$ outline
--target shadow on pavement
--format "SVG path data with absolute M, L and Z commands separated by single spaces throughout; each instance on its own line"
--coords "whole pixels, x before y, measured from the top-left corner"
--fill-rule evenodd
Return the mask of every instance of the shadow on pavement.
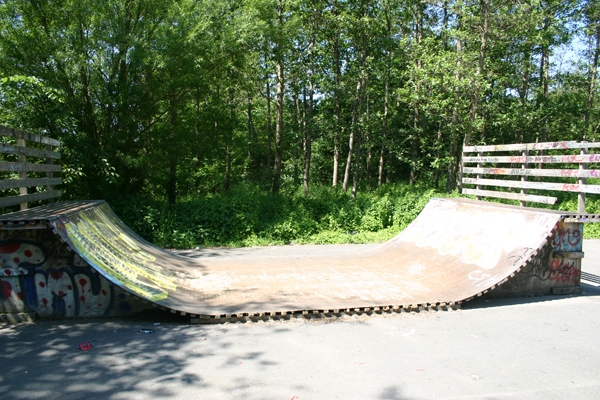
M 236 330 L 224 325 L 191 325 L 182 317 L 163 312 L 157 312 L 134 318 L 118 318 L 86 320 L 42 321 L 29 324 L 0 324 L 0 362 L 2 369 L 0 380 L 0 391 L 3 399 L 118 399 L 181 398 L 182 393 L 197 393 L 192 398 L 202 398 L 202 391 L 212 386 L 205 376 L 206 370 L 197 367 L 200 360 L 209 369 L 227 370 L 236 367 L 243 362 L 265 370 L 275 367 L 277 363 L 265 357 L 262 352 L 249 349 L 234 351 Z M 227 398 L 243 398 L 248 385 L 232 379 L 221 394 Z M 270 331 L 278 334 L 290 329 L 280 325 Z M 83 352 L 78 346 L 88 341 L 93 348 Z M 141 330 L 152 330 L 146 334 Z M 227 362 L 221 362 L 224 355 Z

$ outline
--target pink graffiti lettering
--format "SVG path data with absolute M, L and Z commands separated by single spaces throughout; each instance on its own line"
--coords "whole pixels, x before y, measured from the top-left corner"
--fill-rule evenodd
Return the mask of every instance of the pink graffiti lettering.
M 580 185 L 576 184 L 564 184 L 562 188 L 563 191 L 570 191 L 574 192 L 579 191 L 580 187 Z
M 590 162 L 600 162 L 600 154 L 592 153 L 594 154 L 590 154 Z
M 578 170 L 572 169 L 565 169 L 561 170 L 561 176 L 566 177 L 570 177 L 576 175 Z
M 565 155 L 561 157 L 561 161 L 564 162 L 576 163 L 584 161 L 584 157 L 580 155 Z
M 560 141 L 561 142 L 536 143 L 533 148 L 536 149 L 554 149 L 558 148 L 567 149 L 569 148 L 568 142 L 564 141 Z

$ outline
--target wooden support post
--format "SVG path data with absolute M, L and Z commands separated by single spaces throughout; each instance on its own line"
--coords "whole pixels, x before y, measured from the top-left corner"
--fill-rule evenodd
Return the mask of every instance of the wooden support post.
M 26 162 L 26 156 L 24 155 L 19 155 L 18 158 L 18 162 L 23 166 Z M 26 147 L 26 144 L 25 139 L 18 138 L 20 139 L 16 140 L 18 141 L 18 146 L 21 147 Z M 19 190 L 19 194 L 22 195 L 26 195 L 28 194 L 27 189 L 27 187 L 20 187 Z M 27 179 L 27 172 L 25 171 L 20 171 L 19 174 L 19 179 Z M 21 203 L 20 205 L 20 209 L 25 211 L 28 207 L 27 208 L 27 203 Z
M 578 213 L 585 213 L 585 193 L 581 192 L 578 195 Z M 586 182 L 586 178 L 579 178 L 578 180 L 578 184 L 583 186 Z M 586 163 L 581 163 L 579 166 L 579 170 L 584 170 L 588 167 Z M 582 148 L 580 152 L 581 156 L 587 154 L 587 149 L 583 148 Z
M 50 179 L 54 178 L 54 172 L 50 171 L 49 171 L 47 172 L 46 173 L 46 178 Z M 54 185 L 46 185 L 46 189 L 49 193 L 50 192 L 54 190 Z M 50 158 L 46 158 L 46 164 L 52 164 L 54 161 Z M 54 198 L 52 197 L 47 200 L 48 204 L 54 203 Z M 48 144 L 46 146 L 46 150 L 51 151 L 52 151 L 52 146 Z
M 526 161 L 522 164 L 521 169 L 526 170 L 528 167 L 527 157 L 529 156 L 529 150 L 527 149 L 521 154 L 524 156 Z M 524 201 L 520 201 L 520 206 L 522 207 L 526 207 L 526 201 L 522 200 Z M 521 181 L 523 182 L 527 181 L 527 176 L 523 175 L 522 177 L 521 175 Z M 526 195 L 527 193 L 526 189 L 521 189 L 521 194 Z
M 480 161 L 477 165 L 478 168 L 483 168 L 483 165 Z M 483 157 L 484 152 L 478 152 L 478 157 Z M 482 179 L 482 174 L 478 174 L 477 177 L 477 179 Z M 476 188 L 477 190 L 481 190 L 481 186 L 477 184 Z M 477 200 L 481 200 L 482 199 L 481 196 L 477 196 L 476 198 Z
M 458 192 L 462 194 L 463 184 L 463 173 L 464 161 L 463 161 L 466 155 L 466 154 L 463 147 L 463 152 L 461 152 L 461 160 L 459 164 L 458 178 L 457 181 Z
M 55 189 L 53 185 L 47 185 L 46 188 L 48 192 L 50 192 Z M 52 171 L 48 171 L 47 173 L 46 171 L 46 177 L 49 178 L 53 178 L 53 173 Z M 53 164 L 53 159 L 51 158 L 46 158 L 46 164 Z M 45 145 L 47 151 L 52 151 L 52 146 L 47 144 L 46 147 Z M 47 200 L 47 204 L 54 203 L 54 198 L 51 198 Z

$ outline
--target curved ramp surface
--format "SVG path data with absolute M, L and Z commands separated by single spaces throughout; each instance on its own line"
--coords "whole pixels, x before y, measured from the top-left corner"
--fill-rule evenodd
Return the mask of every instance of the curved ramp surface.
M 459 302 L 473 297 L 498 285 L 518 271 L 544 245 L 562 214 L 503 206 L 460 199 L 432 199 L 413 223 L 394 239 L 361 254 L 327 254 L 299 256 L 217 258 L 195 259 L 178 256 L 154 246 L 142 239 L 121 222 L 106 203 L 50 219 L 56 232 L 85 260 L 113 283 L 145 299 L 174 310 L 191 314 L 210 315 L 310 310 L 321 310 Z

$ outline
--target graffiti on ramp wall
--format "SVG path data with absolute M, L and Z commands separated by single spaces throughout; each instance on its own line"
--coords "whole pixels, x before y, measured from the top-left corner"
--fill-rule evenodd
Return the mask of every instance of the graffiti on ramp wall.
M 75 253 L 71 252 L 48 230 L 21 231 L 1 232 L 0 243 L 0 314 L 34 313 L 41 317 L 51 318 L 82 317 L 126 314 L 140 308 L 140 301 L 133 295 L 111 284 L 93 269 Z

